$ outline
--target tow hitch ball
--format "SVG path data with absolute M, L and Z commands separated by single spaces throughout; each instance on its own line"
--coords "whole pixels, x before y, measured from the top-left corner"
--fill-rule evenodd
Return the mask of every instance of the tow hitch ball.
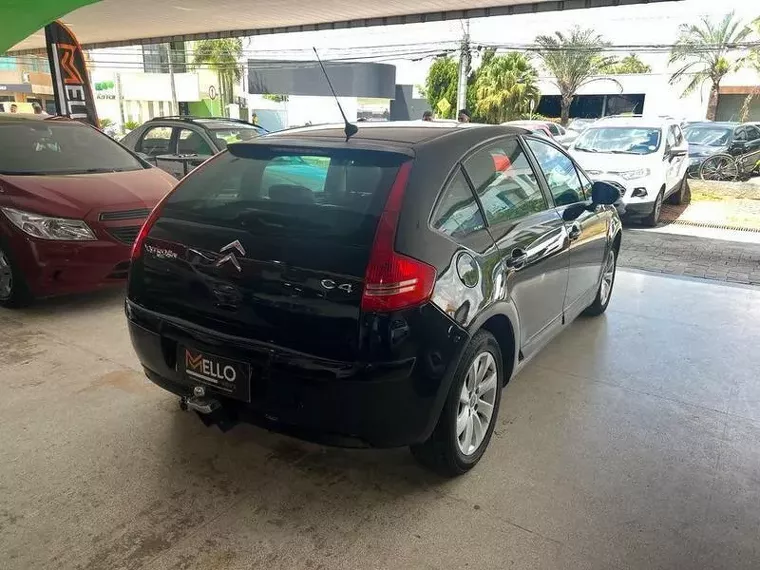
M 184 396 L 180 398 L 179 405 L 181 410 L 186 411 L 190 410 L 195 411 L 198 416 L 204 424 L 208 427 L 216 425 L 224 432 L 228 431 L 238 423 L 234 415 L 229 411 L 224 409 L 219 400 L 212 398 L 207 398 L 205 394 L 205 389 L 201 386 L 196 386 L 193 391 L 193 396 L 189 397 Z

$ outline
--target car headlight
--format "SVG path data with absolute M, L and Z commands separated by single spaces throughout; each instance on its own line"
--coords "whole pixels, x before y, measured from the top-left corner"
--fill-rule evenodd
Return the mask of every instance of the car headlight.
M 651 174 L 651 170 L 646 168 L 642 168 L 644 169 L 639 169 L 621 172 L 620 171 L 619 176 L 625 180 L 633 180 L 643 178 L 648 176 Z
M 50 217 L 9 208 L 2 208 L 2 212 L 13 224 L 27 234 L 36 238 L 50 240 L 89 241 L 98 239 L 84 221 L 73 219 Z

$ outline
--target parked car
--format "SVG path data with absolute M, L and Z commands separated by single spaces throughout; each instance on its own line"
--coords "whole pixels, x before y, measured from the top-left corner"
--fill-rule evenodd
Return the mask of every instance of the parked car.
M 526 129 L 532 133 L 541 136 L 551 139 L 555 138 L 549 126 L 549 122 L 541 121 L 518 120 L 501 123 L 505 126 L 511 126 Z
M 128 134 L 119 142 L 153 164 L 175 176 L 180 178 L 215 154 L 226 148 L 230 143 L 250 140 L 268 132 L 261 127 L 241 120 L 226 118 L 203 118 L 184 116 L 160 117 L 149 120 Z
M 229 427 L 241 419 L 306 438 L 343 445 L 410 446 L 421 462 L 450 476 L 464 473 L 481 459 L 496 424 L 502 386 L 556 334 L 580 314 L 600 315 L 609 304 L 621 239 L 621 222 L 612 204 L 620 194 L 608 184 L 592 182 L 559 145 L 518 128 L 474 125 L 367 123 L 347 142 L 342 125 L 291 130 L 232 146 L 189 175 L 154 211 L 134 244 L 126 310 L 133 345 L 149 379 L 181 397 L 182 406 L 198 411 L 205 423 Z M 282 182 L 286 165 L 304 163 L 323 170 L 319 186 Z
M 715 154 L 729 154 L 743 162 L 739 166 L 743 171 L 752 172 L 760 157 L 760 127 L 752 123 L 720 122 L 701 122 L 699 123 L 690 123 L 684 132 L 689 148 L 689 172 L 693 177 L 698 174 L 700 166 L 705 159 Z
M 626 187 L 622 197 L 627 217 L 641 219 L 646 225 L 655 226 L 659 220 L 663 201 L 667 199 L 676 204 L 690 201 L 690 191 L 686 175 L 688 166 L 688 146 L 680 127 L 675 120 L 665 118 L 625 117 L 620 116 L 601 119 L 585 130 L 570 147 L 570 153 L 592 178 L 613 180 Z
M 567 130 L 580 134 L 584 131 L 591 125 L 599 119 L 593 118 L 574 118 L 568 123 Z
M 74 121 L 30 115 L 23 118 L 11 116 L 0 116 L 0 306 L 15 307 L 38 297 L 85 291 L 125 283 L 133 240 L 151 210 L 172 187 L 175 179 L 160 170 L 152 167 L 98 130 Z
M 548 135 L 566 148 L 576 139 L 579 133 L 566 129 L 561 125 L 552 121 L 513 121 L 503 124 L 522 127 L 527 129 L 536 134 Z

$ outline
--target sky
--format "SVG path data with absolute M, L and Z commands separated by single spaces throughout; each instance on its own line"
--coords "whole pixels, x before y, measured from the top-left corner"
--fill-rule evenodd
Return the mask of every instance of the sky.
M 694 22 L 703 16 L 718 18 L 733 10 L 743 19 L 749 21 L 760 16 L 760 2 L 756 0 L 685 0 L 681 1 L 617 7 L 474 19 L 470 21 L 470 36 L 473 43 L 532 44 L 537 35 L 568 29 L 575 25 L 595 29 L 612 43 L 618 45 L 664 43 L 672 43 L 677 37 L 679 24 Z M 462 35 L 462 23 L 456 21 L 335 31 L 311 32 L 282 35 L 252 37 L 244 49 L 268 55 L 274 50 L 310 50 L 313 45 L 328 55 L 337 48 L 446 41 L 458 42 Z M 397 83 L 422 83 L 430 63 L 428 59 L 417 63 L 402 60 L 388 61 L 397 65 Z M 656 68 L 664 66 L 667 55 L 643 54 L 642 58 Z

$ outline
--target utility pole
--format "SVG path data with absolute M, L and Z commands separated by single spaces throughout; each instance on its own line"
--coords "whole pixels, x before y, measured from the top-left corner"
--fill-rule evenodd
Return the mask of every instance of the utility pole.
M 168 63 L 169 74 L 170 78 L 171 94 L 172 115 L 179 115 L 179 111 L 177 99 L 175 82 L 173 60 L 172 48 L 171 43 L 167 43 Z
M 462 109 L 466 108 L 467 104 L 467 85 L 468 73 L 471 61 L 470 46 L 470 38 L 469 31 L 470 27 L 469 20 L 466 20 L 463 25 L 463 36 L 460 49 L 460 55 L 459 72 L 457 92 L 457 101 L 455 113 Z
M 115 75 L 115 94 L 118 107 L 119 111 L 120 125 L 120 131 L 124 129 L 125 117 L 123 99 L 121 81 L 120 73 L 116 72 Z

